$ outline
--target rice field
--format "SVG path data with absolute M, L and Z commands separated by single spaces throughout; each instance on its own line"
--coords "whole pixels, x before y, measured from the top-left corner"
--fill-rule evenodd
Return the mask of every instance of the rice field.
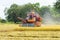
M 20 26 L 19 28 L 19 24 L 0 24 L 0 40 L 60 40 L 60 25 L 43 25 L 40 27 L 22 27 Z

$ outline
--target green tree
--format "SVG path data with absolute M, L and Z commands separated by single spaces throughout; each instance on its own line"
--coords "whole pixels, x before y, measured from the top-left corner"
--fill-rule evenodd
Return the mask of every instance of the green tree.
M 57 0 L 57 1 L 54 6 L 55 6 L 56 9 L 60 9 L 60 0 Z
M 50 14 L 50 7 L 48 6 L 44 6 L 40 8 L 40 15 L 43 17 L 45 13 L 49 12 Z
M 1 18 L 0 19 L 0 23 L 6 23 L 6 20 Z
M 56 11 L 60 13 L 60 0 L 57 0 L 57 1 L 54 5 Z
M 57 0 L 57 1 L 54 5 L 55 17 L 55 21 L 56 19 L 59 23 L 60 19 L 60 0 Z
M 10 21 L 15 22 L 16 24 L 17 19 L 16 18 L 16 14 L 18 14 L 18 5 L 14 4 L 12 5 L 10 5 L 12 6 L 8 9 L 6 15 L 7 13 L 7 20 Z

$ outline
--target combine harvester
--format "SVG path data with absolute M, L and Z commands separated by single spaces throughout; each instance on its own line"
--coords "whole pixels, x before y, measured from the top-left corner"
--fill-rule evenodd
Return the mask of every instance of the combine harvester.
M 41 25 L 41 23 L 39 27 L 35 25 L 34 27 L 32 24 L 32 26 L 29 24 L 25 24 L 27 25 L 21 24 L 23 25 L 19 25 L 21 26 L 17 28 L 14 30 L 25 31 L 60 31 L 60 25 L 55 25 L 57 24 L 53 25 L 55 24 L 51 25 Z M 19 20 L 24 21 L 22 18 L 18 17 Z M 39 23 L 38 22 L 38 24 L 39 24 Z M 29 25 L 30 25 L 30 26 L 29 27 Z

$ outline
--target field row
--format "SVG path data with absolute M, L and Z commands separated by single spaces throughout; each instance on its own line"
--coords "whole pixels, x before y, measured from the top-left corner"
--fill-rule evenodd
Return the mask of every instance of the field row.
M 0 32 L 0 39 L 4 39 L 4 40 L 6 39 L 9 40 L 7 39 L 12 40 L 60 40 L 60 31 L 13 31 L 11 32 Z

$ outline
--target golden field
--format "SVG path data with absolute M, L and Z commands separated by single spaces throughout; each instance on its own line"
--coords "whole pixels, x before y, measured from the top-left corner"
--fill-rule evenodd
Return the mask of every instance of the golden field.
M 43 25 L 40 27 L 22 27 L 20 26 L 19 28 L 19 24 L 0 24 L 0 40 L 60 40 L 60 25 Z

